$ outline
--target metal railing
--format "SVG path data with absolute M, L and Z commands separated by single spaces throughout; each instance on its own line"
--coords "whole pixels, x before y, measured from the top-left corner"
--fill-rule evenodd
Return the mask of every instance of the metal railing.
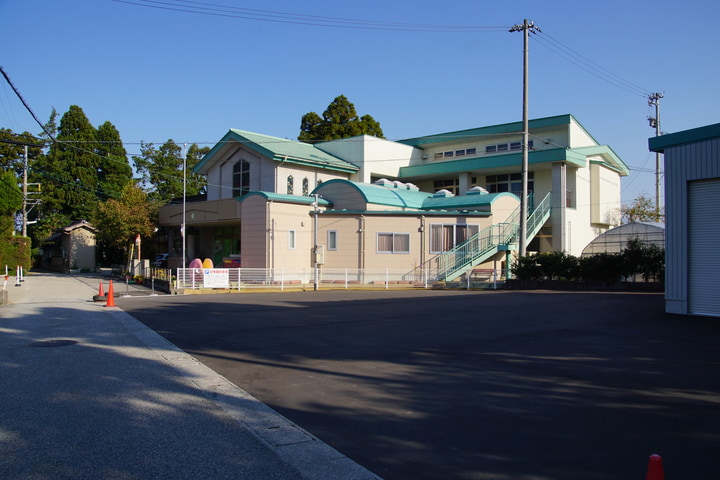
M 432 272 L 431 277 L 437 280 L 452 280 L 463 274 L 470 268 L 490 258 L 499 251 L 500 247 L 513 244 L 519 232 L 520 206 L 513 211 L 506 222 L 493 225 L 487 227 L 465 241 L 431 259 L 424 267 Z M 527 235 L 528 241 L 534 237 L 549 217 L 551 210 L 551 193 L 548 193 L 528 217 L 527 228 Z
M 200 290 L 205 289 L 239 291 L 256 289 L 289 290 L 315 290 L 315 272 L 314 268 L 294 269 L 225 268 L 199 269 L 177 269 L 176 286 L 177 290 Z M 436 287 L 428 271 L 416 271 L 410 274 L 405 270 L 388 269 L 320 268 L 317 274 L 318 281 L 317 289 L 351 289 L 355 288 L 370 289 L 424 289 Z M 457 284 L 456 288 L 466 288 L 466 283 Z

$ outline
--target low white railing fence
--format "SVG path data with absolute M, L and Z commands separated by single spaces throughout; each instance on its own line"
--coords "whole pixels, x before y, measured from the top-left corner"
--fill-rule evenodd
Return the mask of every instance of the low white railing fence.
M 177 270 L 176 289 L 220 289 L 237 290 L 267 288 L 316 290 L 331 288 L 375 288 L 382 289 L 405 288 L 431 288 L 436 285 L 428 270 L 413 270 L 411 274 L 406 270 L 382 269 L 338 269 L 334 268 L 276 269 L 242 268 L 186 268 Z M 460 288 L 477 286 L 466 282 L 458 282 Z

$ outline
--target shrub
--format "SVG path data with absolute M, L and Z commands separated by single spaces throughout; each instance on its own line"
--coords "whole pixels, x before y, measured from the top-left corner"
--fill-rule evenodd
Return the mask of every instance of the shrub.
M 617 254 L 609 253 L 602 253 L 580 259 L 562 252 L 554 252 L 535 254 L 531 254 L 516 260 L 511 267 L 511 271 L 516 278 L 522 280 L 575 280 L 609 282 L 614 282 L 640 274 L 646 282 L 653 280 L 659 282 L 664 281 L 664 250 L 653 244 L 646 244 L 638 239 L 630 240 L 622 252 Z

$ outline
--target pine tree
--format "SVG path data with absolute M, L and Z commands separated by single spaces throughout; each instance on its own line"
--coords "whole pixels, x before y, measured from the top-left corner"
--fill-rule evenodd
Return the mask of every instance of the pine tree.
M 98 179 L 97 156 L 95 152 L 96 131 L 89 121 L 80 107 L 73 104 L 61 119 L 56 140 L 50 147 L 47 154 L 39 158 L 33 167 L 35 181 L 42 183 L 42 196 L 41 211 L 46 214 L 56 212 L 64 215 L 73 220 L 91 219 L 97 205 Z
M 98 196 L 104 200 L 110 198 L 118 198 L 126 185 L 132 180 L 132 170 L 128 160 L 126 151 L 121 141 L 119 133 L 112 123 L 106 121 L 98 129 L 96 133 L 96 150 L 98 169 Z

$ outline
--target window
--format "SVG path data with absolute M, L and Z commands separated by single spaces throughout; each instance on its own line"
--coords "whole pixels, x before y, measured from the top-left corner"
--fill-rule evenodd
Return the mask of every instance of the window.
M 250 191 L 250 168 L 249 164 L 246 160 L 242 159 L 233 166 L 233 196 L 238 197 L 244 195 Z
M 434 159 L 438 159 L 458 157 L 462 157 L 468 155 L 475 155 L 477 150 L 474 148 L 468 148 L 464 149 L 460 149 L 449 151 L 442 152 L 438 152 L 434 154 Z
M 296 231 L 294 230 L 289 230 L 288 233 L 288 249 L 292 250 L 296 249 Z
M 490 175 L 486 177 L 486 188 L 489 193 L 493 193 L 510 192 L 517 195 L 522 195 L 522 175 L 519 173 L 510 174 Z M 528 172 L 528 193 L 532 193 L 534 190 L 534 172 Z
M 472 236 L 478 233 L 479 229 L 478 225 L 450 224 L 431 224 L 431 253 L 439 253 L 450 250 L 457 245 L 465 241 Z
M 410 233 L 377 233 L 377 253 L 410 253 Z
M 302 182 L 302 195 L 304 196 L 308 196 L 309 194 L 309 182 L 308 178 L 304 178 Z
M 459 195 L 459 189 L 460 191 L 459 182 L 459 178 L 453 178 L 449 179 L 438 180 L 434 181 L 434 191 L 437 192 L 438 190 L 445 189 L 449 191 L 455 195 Z M 476 183 L 476 177 L 472 177 L 471 182 L 474 186 Z
M 292 175 L 291 175 L 287 177 L 287 193 L 288 195 L 292 195 L 293 194 L 294 186 L 294 180 Z
M 513 151 L 522 150 L 522 142 L 510 142 L 512 143 L 507 143 L 495 145 L 489 145 L 485 147 L 485 153 L 493 153 L 509 151 Z M 533 148 L 533 141 L 529 139 L 528 144 L 528 148 L 531 149 Z M 470 155 L 471 154 L 468 150 L 467 154 Z M 475 154 L 474 149 L 472 154 Z
M 331 230 L 327 232 L 327 242 L 328 250 L 337 250 L 337 231 Z

